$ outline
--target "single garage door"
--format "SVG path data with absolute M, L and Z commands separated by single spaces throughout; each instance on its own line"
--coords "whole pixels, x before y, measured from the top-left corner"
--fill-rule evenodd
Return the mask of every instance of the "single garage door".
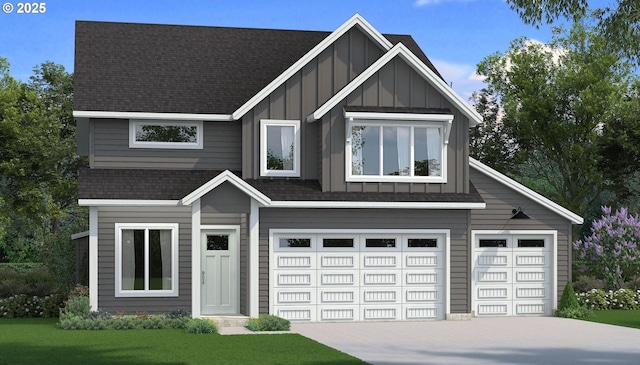
M 279 230 L 270 233 L 271 268 L 270 279 L 270 312 L 293 321 L 347 321 L 444 319 L 446 308 L 446 247 L 449 234 L 447 230 L 433 231 L 333 231 Z
M 554 289 L 554 234 L 532 234 L 528 233 L 492 234 L 474 232 L 473 269 L 473 306 L 476 316 L 550 315 L 553 311 Z

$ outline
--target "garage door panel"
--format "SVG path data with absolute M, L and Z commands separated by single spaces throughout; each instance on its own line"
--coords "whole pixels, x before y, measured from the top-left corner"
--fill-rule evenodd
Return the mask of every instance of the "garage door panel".
M 514 254 L 514 266 L 535 267 L 550 267 L 550 254 L 545 252 L 523 252 L 515 251 Z
M 493 302 L 490 301 L 486 302 L 478 302 L 476 306 L 476 316 L 502 316 L 511 315 L 511 309 L 512 303 L 503 301 L 497 302 Z
M 477 283 L 481 285 L 483 284 L 506 283 L 504 284 L 513 282 L 513 269 L 506 267 L 500 267 L 496 268 L 478 268 L 474 270 L 474 277 Z
M 501 266 L 508 267 L 512 266 L 512 256 L 511 252 L 488 252 L 480 252 L 477 256 L 476 263 L 476 267 L 497 267 Z
M 401 289 L 399 288 L 363 288 L 360 293 L 361 303 L 366 304 L 376 304 L 397 303 L 401 303 L 402 298 Z
M 300 286 L 311 287 L 316 285 L 316 276 L 315 272 L 309 271 L 304 271 L 291 270 L 287 271 L 279 271 L 276 275 L 276 282 L 277 286 Z
M 309 305 L 316 302 L 316 292 L 315 288 L 297 288 L 295 289 L 277 289 L 275 292 L 275 305 Z
M 545 283 L 549 281 L 548 279 L 549 275 L 548 270 L 540 268 L 532 268 L 528 269 L 518 268 L 515 271 L 514 283 Z
M 407 286 L 433 286 L 443 284 L 444 275 L 444 271 L 440 269 L 434 269 L 430 270 L 404 270 L 403 282 L 402 285 Z
M 293 322 L 301 322 L 316 321 L 317 317 L 316 313 L 315 306 L 291 306 L 289 307 L 275 307 L 274 309 L 275 315 L 289 320 Z
M 536 302 L 518 301 L 520 302 L 514 302 L 514 314 L 519 315 L 541 315 L 550 314 L 548 308 L 550 304 L 550 301 Z
M 442 266 L 442 259 L 443 255 L 440 253 L 433 253 L 421 254 L 412 252 L 405 255 L 405 268 L 437 268 L 438 266 Z
M 401 311 L 402 306 L 398 304 L 396 305 L 362 305 L 361 308 L 362 317 L 360 317 L 364 320 L 400 320 L 402 312 Z
M 520 284 L 515 287 L 515 298 L 518 299 L 530 300 L 533 299 L 543 299 L 549 296 L 546 286 L 540 285 L 527 285 L 527 286 Z
M 326 306 L 318 306 L 318 319 L 322 321 L 355 321 L 359 320 L 359 305 L 352 305 L 334 306 L 328 305 Z
M 359 269 L 359 254 L 355 253 L 318 253 L 318 267 L 322 269 Z
M 427 305 L 405 304 L 403 307 L 403 315 L 404 315 L 402 319 L 407 320 L 419 320 L 436 319 L 444 317 L 443 312 L 443 306 L 440 304 Z
M 315 254 L 275 254 L 276 262 L 276 267 L 280 269 L 315 269 L 316 265 Z
M 507 300 L 512 298 L 512 285 L 506 285 L 504 286 L 480 286 L 476 287 L 476 294 L 478 299 L 483 300 Z
M 440 302 L 444 295 L 442 288 L 438 286 L 434 286 L 430 287 L 418 287 L 404 290 L 404 302 L 409 303 L 436 303 Z
M 388 270 L 384 271 L 378 270 L 362 270 L 361 272 L 362 280 L 361 285 L 366 286 L 401 286 L 401 270 Z
M 349 271 L 341 270 L 333 270 L 329 271 L 323 271 L 319 272 L 319 285 L 326 286 L 356 286 L 360 285 L 359 281 L 360 283 L 358 272 L 353 270 Z
M 358 290 L 354 288 L 355 289 L 318 289 L 319 296 L 318 301 L 319 304 L 357 304 L 359 301 L 359 294 Z

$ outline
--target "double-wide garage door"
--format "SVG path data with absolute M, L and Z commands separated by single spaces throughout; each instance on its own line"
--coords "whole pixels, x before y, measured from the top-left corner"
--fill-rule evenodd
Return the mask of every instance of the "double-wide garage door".
M 474 235 L 473 274 L 473 309 L 477 316 L 545 315 L 551 315 L 553 310 L 554 291 L 553 262 L 553 254 L 554 238 L 553 234 L 479 234 Z
M 270 232 L 271 269 L 270 278 L 270 305 L 274 314 L 293 321 L 347 321 L 444 319 L 446 289 L 446 244 L 449 231 L 388 231 L 384 230 L 366 231 L 326 231 L 288 230 Z

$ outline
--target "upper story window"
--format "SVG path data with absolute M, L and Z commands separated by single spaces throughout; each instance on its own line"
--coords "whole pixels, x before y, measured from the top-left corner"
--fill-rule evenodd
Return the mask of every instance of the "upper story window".
M 300 177 L 300 121 L 296 120 L 261 120 L 260 143 L 260 164 L 261 176 Z
M 453 116 L 440 114 L 373 113 L 367 112 L 344 112 L 347 120 L 346 163 L 346 181 L 364 181 L 381 182 L 388 181 L 431 182 L 446 183 L 446 146 Z
M 131 120 L 129 126 L 129 148 L 159 148 L 182 149 L 203 149 L 203 125 L 202 121 L 190 122 L 170 122 Z

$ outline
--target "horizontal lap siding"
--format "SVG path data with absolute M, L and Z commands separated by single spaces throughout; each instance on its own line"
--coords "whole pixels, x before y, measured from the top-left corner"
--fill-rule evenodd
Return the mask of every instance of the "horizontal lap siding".
M 135 312 L 160 313 L 180 308 L 191 311 L 191 207 L 172 208 L 120 207 L 108 208 L 100 207 L 98 213 L 98 308 L 112 313 L 119 312 L 133 313 Z M 115 297 L 115 223 L 179 223 L 179 297 L 149 298 L 129 298 Z
M 260 272 L 260 313 L 267 313 L 269 306 L 269 249 L 268 242 L 270 229 L 421 229 L 450 229 L 451 238 L 450 253 L 451 271 L 451 313 L 468 313 L 469 274 L 468 247 L 468 212 L 451 210 L 439 211 L 392 209 L 383 210 L 379 209 L 277 209 L 265 208 L 260 210 L 260 247 L 259 252 Z
M 516 192 L 475 170 L 471 169 L 471 181 L 486 202 L 486 209 L 471 212 L 472 222 L 471 229 L 476 230 L 558 230 L 558 246 L 557 250 L 558 256 L 558 298 L 560 298 L 564 287 L 570 278 L 571 270 L 571 222 L 538 203 Z M 519 208 L 532 219 L 511 219 L 513 210 Z
M 92 168 L 138 168 L 159 169 L 196 169 L 229 170 L 236 171 L 241 168 L 241 128 L 239 122 L 204 122 L 204 149 L 165 149 L 129 148 L 129 120 L 113 119 L 95 120 L 91 121 L 92 138 L 90 162 Z

